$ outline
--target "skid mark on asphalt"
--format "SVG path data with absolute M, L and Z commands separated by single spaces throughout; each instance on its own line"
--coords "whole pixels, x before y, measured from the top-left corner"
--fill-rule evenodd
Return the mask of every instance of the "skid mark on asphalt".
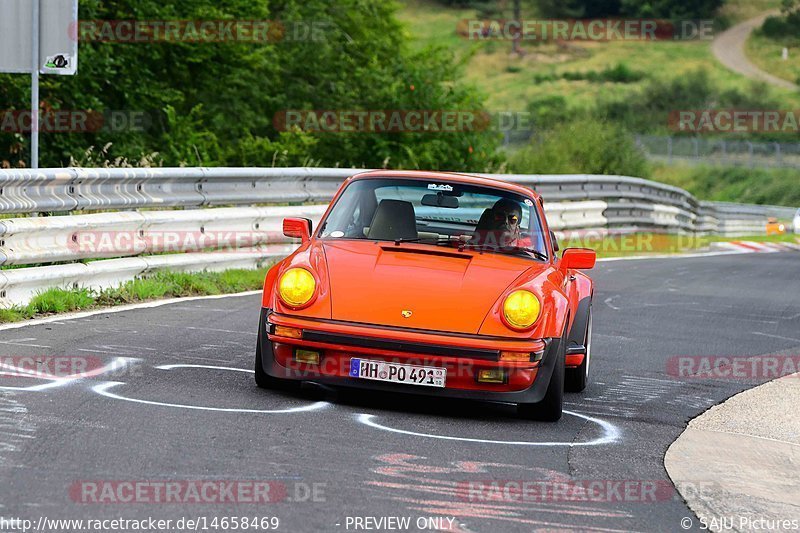
M 395 428 L 380 424 L 375 421 L 376 416 L 369 414 L 360 414 L 355 417 L 357 421 L 372 428 L 390 432 L 412 436 L 444 440 L 488 444 L 523 446 L 541 446 L 554 447 L 565 446 L 569 447 L 582 446 L 593 446 L 617 443 L 620 439 L 620 431 L 616 426 L 606 421 L 572 411 L 564 410 L 564 414 L 577 417 L 595 424 L 601 428 L 603 434 L 596 439 L 584 442 L 546 442 L 524 441 L 510 441 L 451 436 L 428 433 L 417 432 Z
M 618 524 L 620 520 L 633 517 L 630 513 L 613 507 L 583 502 L 565 502 L 549 501 L 545 498 L 537 498 L 527 501 L 520 497 L 502 497 L 496 498 L 482 492 L 476 495 L 470 484 L 503 478 L 501 472 L 507 472 L 507 479 L 520 480 L 527 477 L 529 481 L 551 484 L 570 483 L 571 478 L 557 471 L 538 467 L 481 461 L 457 461 L 441 465 L 430 464 L 426 457 L 399 453 L 380 455 L 373 458 L 381 465 L 371 470 L 381 478 L 364 483 L 369 486 L 384 489 L 389 499 L 405 505 L 407 510 L 456 518 L 464 530 L 469 530 L 470 520 L 493 520 L 527 526 L 534 526 L 572 530 L 576 528 L 585 531 L 628 531 L 595 525 L 586 526 L 587 520 L 595 524 L 605 520 Z
M 23 346 L 39 348 L 50 348 L 50 346 L 46 345 L 35 344 L 30 341 L 36 341 L 36 338 L 23 338 L 21 339 L 15 339 L 3 341 L 0 341 L 0 344 L 18 346 Z
M 185 326 L 176 326 L 164 324 L 155 324 L 155 326 L 163 328 L 178 329 L 184 329 L 196 331 L 207 332 L 207 331 L 218 332 L 236 334 L 240 335 L 257 336 L 257 332 L 247 331 L 242 331 L 223 329 L 211 328 L 207 327 Z
M 140 346 L 118 345 L 94 345 L 89 348 L 79 348 L 78 351 L 92 353 L 101 353 L 109 355 L 126 356 L 133 356 L 140 355 L 143 350 L 152 353 L 159 351 L 157 349 Z
M 779 335 L 771 334 L 755 331 L 754 331 L 750 333 L 757 335 L 769 337 L 783 340 L 787 340 L 791 341 L 798 342 L 800 343 L 800 339 L 792 337 L 788 337 Z
M 0 466 L 6 467 L 14 465 L 11 455 L 19 450 L 20 445 L 28 439 L 34 438 L 36 428 L 26 417 L 28 412 L 25 406 L 14 398 L 12 393 L 0 392 Z
M 625 375 L 619 382 L 604 389 L 600 395 L 592 397 L 583 397 L 582 403 L 564 402 L 571 406 L 578 406 L 582 412 L 603 416 L 614 416 L 626 418 L 631 418 L 638 416 L 641 406 L 651 402 L 657 401 L 664 404 L 682 407 L 698 408 L 706 406 L 714 402 L 713 398 L 697 394 L 697 387 L 689 382 L 648 377 Z

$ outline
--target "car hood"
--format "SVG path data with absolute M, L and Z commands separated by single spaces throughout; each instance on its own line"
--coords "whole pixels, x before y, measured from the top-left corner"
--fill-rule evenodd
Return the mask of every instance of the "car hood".
M 459 252 L 455 249 L 407 243 L 398 246 L 391 242 L 355 241 L 324 241 L 323 245 L 328 269 L 332 319 L 370 324 L 473 334 L 477 334 L 488 312 L 505 290 L 526 271 L 546 268 L 545 264 L 521 257 L 471 251 Z

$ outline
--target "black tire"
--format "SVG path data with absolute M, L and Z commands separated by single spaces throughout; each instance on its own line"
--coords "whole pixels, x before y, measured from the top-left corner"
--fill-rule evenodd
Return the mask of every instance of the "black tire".
M 260 388 L 274 390 L 290 391 L 299 389 L 301 385 L 301 381 L 288 380 L 276 378 L 266 373 L 263 368 L 261 334 L 259 333 L 256 350 L 254 372 L 256 385 Z
M 565 357 L 567 339 L 566 332 L 560 341 L 554 370 L 544 397 L 540 402 L 532 404 L 518 404 L 517 408 L 517 412 L 520 417 L 531 420 L 555 422 L 561 419 L 563 409 Z
M 582 392 L 586 388 L 588 381 L 591 352 L 592 318 L 591 306 L 589 312 L 586 334 L 584 341 L 584 345 L 586 349 L 585 357 L 581 365 L 575 368 L 570 368 L 565 370 L 565 390 L 569 392 Z

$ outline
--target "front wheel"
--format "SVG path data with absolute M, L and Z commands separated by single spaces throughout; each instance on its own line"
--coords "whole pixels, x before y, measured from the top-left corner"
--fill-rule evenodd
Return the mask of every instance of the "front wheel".
M 532 404 L 518 404 L 517 408 L 517 412 L 520 417 L 532 420 L 556 422 L 561 418 L 563 409 L 565 358 L 566 335 L 561 339 L 554 370 L 544 397 L 540 402 Z

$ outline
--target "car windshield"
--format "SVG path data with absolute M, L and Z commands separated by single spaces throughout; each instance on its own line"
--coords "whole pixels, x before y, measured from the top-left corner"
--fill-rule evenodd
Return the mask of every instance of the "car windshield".
M 318 237 L 324 239 L 353 239 L 379 241 L 410 242 L 500 253 L 524 255 L 541 259 L 547 258 L 541 223 L 533 202 L 530 198 L 505 190 L 454 182 L 388 178 L 354 180 L 341 194 L 318 232 Z

